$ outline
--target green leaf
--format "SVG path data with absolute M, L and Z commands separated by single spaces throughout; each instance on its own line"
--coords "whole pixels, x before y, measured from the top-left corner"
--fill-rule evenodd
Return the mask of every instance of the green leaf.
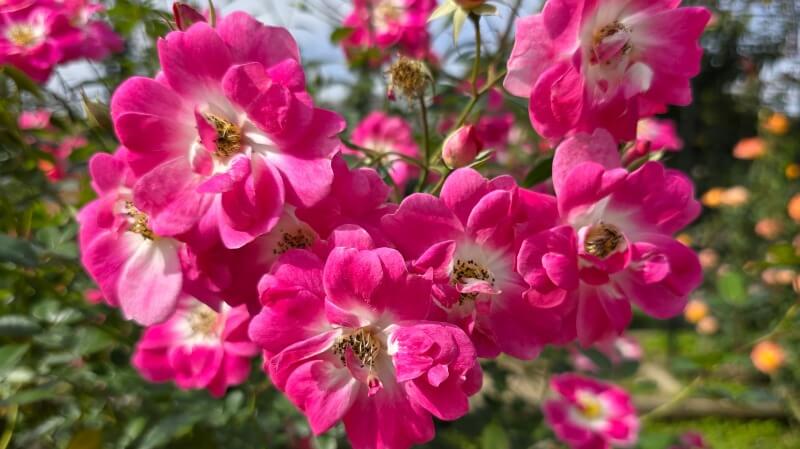
M 102 431 L 95 429 L 84 429 L 77 432 L 72 438 L 66 449 L 99 449 L 102 445 Z
M 718 276 L 717 281 L 717 289 L 722 298 L 731 303 L 737 305 L 743 304 L 748 298 L 744 276 L 740 273 L 733 271 L 728 271 Z
M 41 329 L 40 325 L 34 320 L 29 317 L 22 315 L 6 315 L 4 316 L 0 316 L 0 337 L 11 337 L 18 338 L 36 335 Z
M 165 444 L 180 436 L 188 433 L 196 423 L 202 419 L 203 415 L 196 412 L 191 412 L 172 415 L 158 422 L 145 433 L 140 442 L 137 449 L 151 449 Z
M 349 27 L 339 27 L 334 30 L 331 34 L 330 39 L 332 43 L 337 44 L 343 40 L 348 38 L 355 30 Z
M 552 169 L 553 157 L 551 156 L 539 161 L 528 173 L 522 183 L 523 187 L 528 188 L 545 181 L 552 176 Z
M 25 73 L 14 67 L 9 65 L 0 66 L 0 73 L 4 74 L 13 81 L 19 89 L 29 92 L 36 96 L 37 98 L 42 99 L 43 97 L 41 90 L 38 84 L 25 74 Z
M 70 389 L 69 384 L 63 383 L 50 383 L 41 386 L 17 392 L 6 400 L 0 401 L 0 405 L 4 406 L 13 405 L 23 405 L 59 397 L 64 397 Z
M 30 345 L 26 344 L 10 344 L 0 347 L 0 375 L 3 375 L 7 372 L 17 367 L 19 362 L 29 349 Z
M 38 259 L 34 246 L 28 241 L 12 237 L 5 234 L 0 234 L 0 262 L 9 262 L 26 267 L 32 267 L 36 266 Z
M 480 436 L 481 446 L 482 449 L 510 449 L 510 443 L 507 435 L 503 427 L 496 422 L 492 422 L 484 428 Z
M 612 369 L 612 363 L 606 355 L 599 351 L 591 348 L 581 349 L 581 353 L 587 357 L 602 371 L 606 372 Z
M 784 243 L 771 246 L 768 251 L 768 255 L 767 259 L 770 263 L 778 265 L 800 265 L 800 255 L 798 255 L 793 245 L 788 243 Z
M 76 351 L 78 355 L 84 356 L 104 350 L 114 345 L 115 341 L 108 333 L 96 328 L 80 328 L 77 334 Z

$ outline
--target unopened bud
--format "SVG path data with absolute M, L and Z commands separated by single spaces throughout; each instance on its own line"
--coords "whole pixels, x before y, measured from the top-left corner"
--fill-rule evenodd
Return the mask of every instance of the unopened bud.
M 402 56 L 398 60 L 393 63 L 388 70 L 389 84 L 389 91 L 392 96 L 396 90 L 409 99 L 419 98 L 423 96 L 426 88 L 432 79 L 432 76 L 426 65 L 421 61 Z
M 454 132 L 445 140 L 442 155 L 444 161 L 447 166 L 453 169 L 464 167 L 474 161 L 476 157 L 483 149 L 483 143 L 477 135 L 477 131 L 474 125 L 465 125 Z
M 187 29 L 196 22 L 206 22 L 206 18 L 198 11 L 188 4 L 181 2 L 173 2 L 173 12 L 175 23 L 178 29 L 179 30 L 183 31 Z

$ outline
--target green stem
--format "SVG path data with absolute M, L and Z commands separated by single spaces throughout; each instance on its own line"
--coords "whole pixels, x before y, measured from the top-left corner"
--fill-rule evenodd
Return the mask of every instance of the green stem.
M 425 102 L 424 96 L 420 94 L 419 98 L 422 132 L 423 130 L 424 158 L 424 164 L 422 167 L 422 172 L 418 183 L 416 189 L 417 192 L 421 192 L 425 185 L 430 171 L 431 155 L 429 128 L 427 109 Z
M 18 405 L 14 404 L 9 407 L 7 415 L 7 424 L 2 435 L 0 438 L 0 449 L 6 449 L 10 443 L 14 430 L 18 413 Z
M 478 84 L 477 86 L 478 77 L 481 61 L 481 49 L 482 45 L 480 27 L 480 16 L 474 14 L 470 14 L 470 18 L 473 24 L 475 31 L 475 42 L 476 46 L 475 51 L 475 59 L 474 59 L 471 77 L 472 94 L 473 98 L 478 96 Z

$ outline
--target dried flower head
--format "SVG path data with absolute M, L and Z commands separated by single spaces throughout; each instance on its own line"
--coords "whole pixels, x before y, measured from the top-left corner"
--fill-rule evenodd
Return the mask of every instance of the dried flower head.
M 388 70 L 390 97 L 396 90 L 404 96 L 410 99 L 422 97 L 427 86 L 432 80 L 432 75 L 423 61 L 401 56 L 392 64 Z

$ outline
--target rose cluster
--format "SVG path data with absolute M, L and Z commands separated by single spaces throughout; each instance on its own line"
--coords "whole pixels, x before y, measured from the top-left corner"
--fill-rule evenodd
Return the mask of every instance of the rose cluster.
M 679 314 L 702 277 L 697 255 L 672 236 L 696 218 L 701 210 L 689 178 L 652 160 L 630 171 L 619 144 L 636 138 L 637 121 L 672 105 L 690 102 L 689 78 L 697 73 L 701 53 L 697 41 L 709 16 L 702 8 L 678 8 L 679 1 L 547 1 L 543 13 L 520 19 L 505 88 L 529 98 L 532 126 L 556 144 L 550 193 L 523 188 L 509 175 L 488 179 L 470 167 L 447 172 L 439 193 L 413 193 L 398 204 L 389 201 L 390 189 L 375 169 L 348 167 L 339 136 L 346 124 L 337 113 L 317 107 L 308 92 L 297 45 L 286 29 L 267 26 L 238 11 L 209 24 L 203 16 L 183 10 L 176 30 L 157 42 L 162 71 L 154 78 L 132 77 L 112 97 L 111 114 L 121 146 L 115 153 L 94 155 L 89 167 L 98 197 L 79 213 L 82 260 L 109 303 L 147 328 L 137 347 L 133 364 L 151 381 L 174 380 L 181 388 L 205 388 L 218 396 L 247 377 L 250 359 L 260 353 L 270 380 L 306 416 L 315 435 L 342 421 L 354 449 L 404 449 L 434 438 L 433 419 L 455 420 L 468 413 L 470 396 L 481 390 L 482 374 L 478 359 L 505 355 L 532 360 L 548 345 L 605 343 L 623 333 L 631 321 L 634 306 L 660 320 Z M 638 425 L 629 397 L 619 388 L 568 374 L 552 379 L 556 397 L 544 409 L 557 435 L 578 449 L 635 442 Z M 412 157 L 418 150 L 407 125 L 376 111 L 352 133 L 359 146 L 381 148 L 397 157 Z M 411 165 L 398 165 L 387 174 L 398 184 L 419 176 Z M 387 9 L 383 24 L 390 30 L 404 16 Z M 395 1 L 380 5 L 400 9 L 425 2 Z
M 9 64 L 16 67 L 37 82 L 45 83 L 57 65 L 83 58 L 97 60 L 105 58 L 109 53 L 121 51 L 123 47 L 123 41 L 111 28 L 108 24 L 95 18 L 96 14 L 103 11 L 103 5 L 85 0 L 8 0 L 0 3 L 0 64 Z

